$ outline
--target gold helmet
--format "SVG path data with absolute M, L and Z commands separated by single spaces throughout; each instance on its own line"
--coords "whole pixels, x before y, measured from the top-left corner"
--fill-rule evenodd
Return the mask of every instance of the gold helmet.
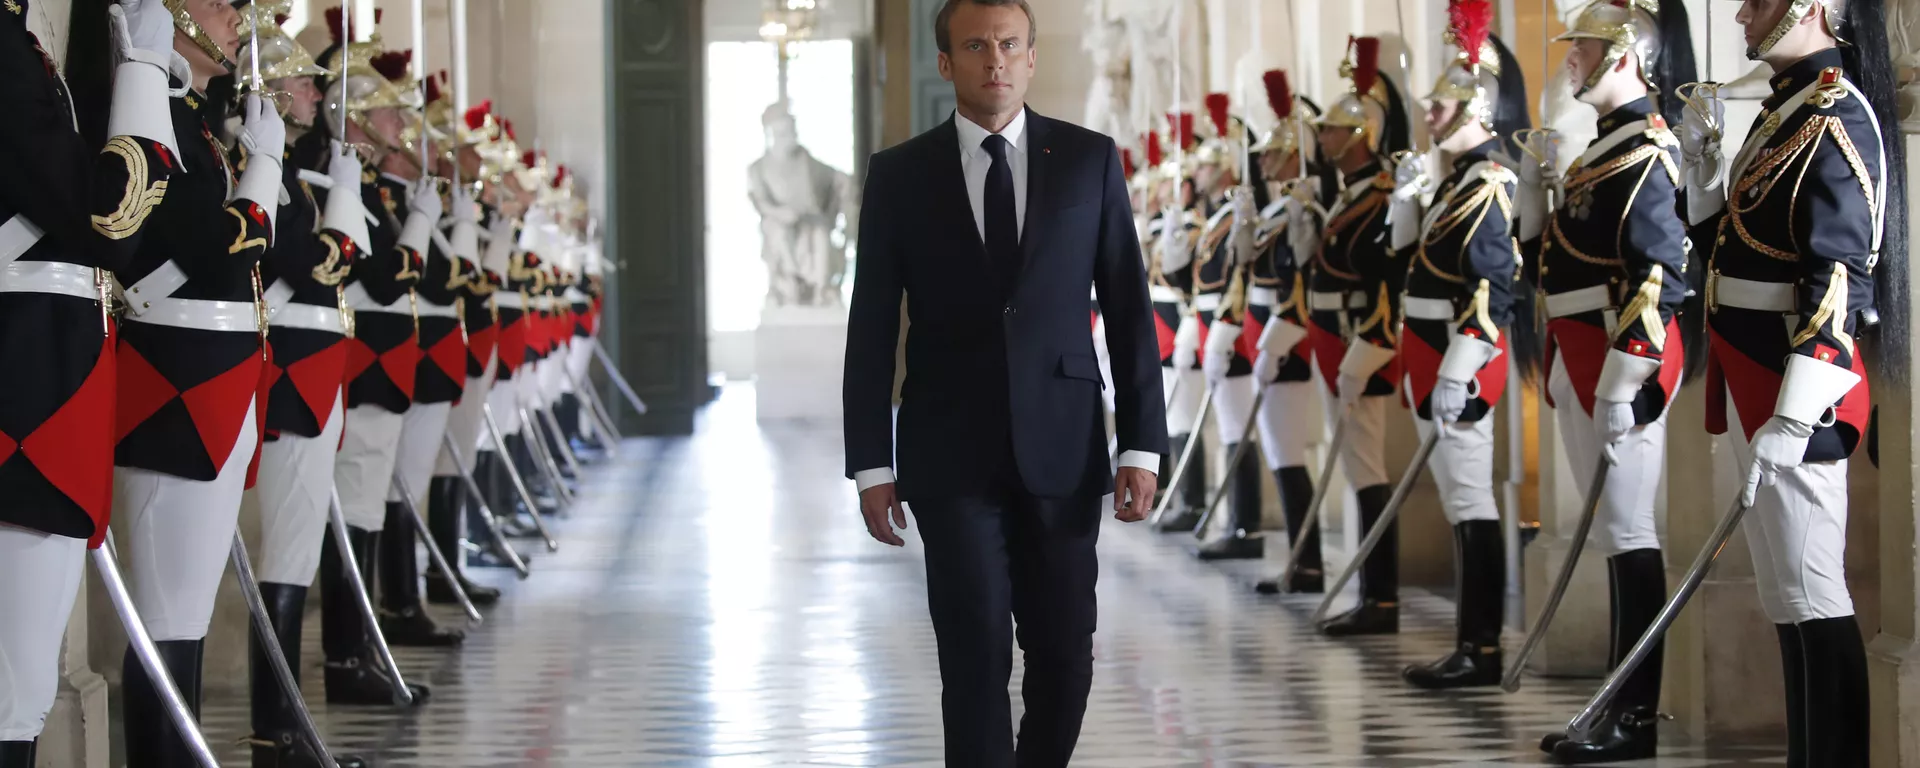
M 1262 75 L 1269 105 L 1278 119 L 1273 127 L 1250 151 L 1258 153 L 1273 151 L 1288 154 L 1298 150 L 1301 141 L 1300 137 L 1306 124 L 1301 118 L 1295 115 L 1296 103 L 1286 72 L 1282 70 L 1269 70 Z
M 1450 121 L 1437 132 L 1435 142 L 1444 142 L 1472 120 L 1494 134 L 1526 129 L 1526 124 L 1513 124 L 1514 111 L 1524 109 L 1525 93 L 1518 68 L 1507 63 L 1512 59 L 1491 33 L 1493 8 L 1491 0 L 1452 0 L 1449 4 L 1449 26 L 1445 33 L 1445 41 L 1457 49 L 1457 54 L 1437 78 L 1432 91 L 1426 98 L 1430 101 L 1457 101 L 1461 106 Z
M 1590 72 L 1576 96 L 1584 93 L 1598 84 L 1606 72 L 1612 70 L 1629 49 L 1634 50 L 1639 60 L 1636 73 L 1649 88 L 1658 87 L 1649 68 L 1657 58 L 1660 50 L 1659 5 L 1656 0 L 1595 0 L 1579 15 L 1570 29 L 1557 37 L 1554 41 L 1598 40 L 1607 43 L 1607 50 L 1602 63 Z
M 1166 154 L 1164 161 L 1157 164 L 1159 176 L 1171 180 L 1178 179 L 1190 175 L 1198 166 L 1199 141 L 1195 131 L 1195 116 L 1188 111 L 1167 112 L 1168 130 L 1164 143 L 1173 145 L 1174 150 Z
M 1238 168 L 1240 157 L 1246 147 L 1247 131 L 1244 121 L 1229 114 L 1231 97 L 1225 93 L 1209 93 L 1204 98 L 1211 130 L 1196 152 L 1191 155 L 1199 164 L 1230 171 Z
M 1353 137 L 1333 157 L 1344 155 L 1352 141 L 1361 141 L 1374 154 L 1387 154 L 1405 148 L 1409 140 L 1405 110 L 1393 85 L 1378 70 L 1380 39 L 1372 37 L 1349 38 L 1349 56 L 1341 63 L 1340 74 L 1352 82 L 1349 91 L 1327 109 L 1314 123 L 1316 127 L 1343 127 L 1353 129 Z
M 163 5 L 169 12 L 177 29 L 190 37 L 197 47 L 216 62 L 230 69 L 234 67 L 232 59 L 207 33 L 189 13 L 186 0 L 163 0 Z
M 335 43 L 322 54 L 320 66 L 336 74 L 335 81 L 328 86 L 324 104 L 330 125 L 338 122 L 340 109 L 344 108 L 350 118 L 359 118 L 376 108 L 410 109 L 418 106 L 414 82 L 407 74 L 411 51 L 385 51 L 377 30 L 365 41 L 342 42 L 340 7 L 326 10 L 326 19 Z M 383 14 L 376 9 L 376 25 Z
M 237 80 L 242 83 L 251 82 L 255 57 L 252 49 L 257 39 L 260 80 L 267 81 L 298 77 L 327 77 L 333 73 L 319 66 L 312 55 L 282 28 L 292 4 L 292 0 L 256 0 L 240 9 L 241 20 L 239 31 L 242 46 L 236 71 Z
M 1769 52 L 1792 28 L 1800 23 L 1817 3 L 1824 8 L 1823 22 L 1827 32 L 1843 45 L 1850 44 L 1839 32 L 1840 19 L 1844 17 L 1848 0 L 1792 0 L 1788 9 L 1774 28 L 1760 44 L 1748 51 L 1748 58 L 1757 60 Z M 1635 0 L 1636 5 L 1647 0 Z

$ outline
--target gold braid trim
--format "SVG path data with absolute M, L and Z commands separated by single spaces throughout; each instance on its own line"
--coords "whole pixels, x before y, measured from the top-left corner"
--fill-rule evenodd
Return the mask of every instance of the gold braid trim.
M 349 270 L 343 268 L 339 268 L 342 254 L 337 240 L 329 234 L 323 233 L 318 236 L 329 252 L 325 261 L 311 270 L 311 278 L 320 285 L 333 286 L 340 285 Z
M 1659 306 L 1664 280 L 1664 268 L 1657 265 L 1636 291 L 1620 314 L 1620 322 L 1611 335 L 1610 342 L 1617 342 L 1635 320 L 1642 324 L 1650 343 L 1656 351 L 1663 350 L 1667 339 L 1666 327 L 1660 318 Z
M 1756 211 L 1770 196 L 1777 183 L 1786 176 L 1787 165 L 1805 153 L 1807 157 L 1806 164 L 1810 165 L 1814 155 L 1810 150 L 1818 144 L 1818 140 L 1828 129 L 1829 122 L 1838 123 L 1838 117 L 1814 115 L 1793 136 L 1765 156 L 1757 165 L 1735 184 L 1729 196 L 1728 213 L 1736 233 L 1747 245 L 1768 257 L 1793 263 L 1798 260 L 1797 254 L 1761 243 L 1745 226 L 1744 215 Z M 1747 192 L 1758 186 L 1760 192 L 1751 196 L 1752 202 L 1742 206 L 1741 201 L 1748 197 Z M 1798 191 L 1796 179 L 1795 198 Z
M 1805 326 L 1791 339 L 1791 346 L 1796 348 L 1813 339 L 1820 332 L 1822 325 L 1830 325 L 1830 333 L 1847 351 L 1850 356 L 1854 354 L 1854 339 L 1844 331 L 1844 322 L 1848 309 L 1849 301 L 1848 272 L 1845 263 L 1834 262 L 1826 293 Z
M 1487 342 L 1495 344 L 1499 342 L 1500 330 L 1492 321 L 1490 315 L 1490 280 L 1483 278 L 1478 281 L 1476 289 L 1470 299 L 1467 308 L 1455 322 L 1464 325 L 1469 318 L 1477 320 L 1481 328 L 1488 336 Z
M 1389 343 L 1397 348 L 1397 335 L 1393 329 L 1391 298 L 1386 284 L 1381 282 L 1376 303 L 1376 308 L 1371 315 L 1352 329 L 1351 333 L 1356 336 L 1367 333 L 1377 327 L 1381 328 Z
M 91 217 L 94 231 L 111 240 L 123 240 L 138 232 L 147 218 L 164 197 L 168 184 L 164 179 L 149 184 L 148 162 L 144 152 L 129 136 L 114 136 L 101 152 L 118 156 L 125 167 L 127 179 L 121 198 L 115 210 L 106 216 L 95 215 Z
M 246 217 L 237 207 L 230 205 L 225 210 L 236 219 L 237 231 L 235 241 L 229 246 L 229 255 L 241 254 L 255 247 L 266 248 L 269 244 L 265 237 L 249 239 L 246 237 L 250 230 L 249 223 Z

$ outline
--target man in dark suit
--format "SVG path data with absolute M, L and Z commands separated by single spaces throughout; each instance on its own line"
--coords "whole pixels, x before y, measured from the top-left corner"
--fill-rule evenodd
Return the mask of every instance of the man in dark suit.
M 1118 520 L 1143 520 L 1154 495 L 1159 456 L 1167 451 L 1161 375 L 1146 281 L 1119 156 L 1111 138 L 1025 110 L 1024 95 L 1035 65 L 1033 18 L 1025 0 L 947 0 L 934 25 L 941 72 L 955 87 L 958 114 L 941 126 L 873 157 L 869 166 L 846 354 L 844 405 L 849 477 L 857 482 L 868 532 L 880 542 L 902 547 L 903 501 L 911 503 L 925 542 L 930 606 L 939 646 L 948 765 L 970 768 L 1065 766 L 1077 740 L 1091 682 L 1100 499 L 1111 491 Z M 1113 375 L 1121 468 L 1110 472 L 1103 417 L 1102 383 L 1084 303 L 1091 283 L 1105 318 Z M 1024 716 L 1016 751 L 1007 696 L 1015 621 L 1025 661 Z M 902 296 L 911 315 L 896 443 L 891 405 Z

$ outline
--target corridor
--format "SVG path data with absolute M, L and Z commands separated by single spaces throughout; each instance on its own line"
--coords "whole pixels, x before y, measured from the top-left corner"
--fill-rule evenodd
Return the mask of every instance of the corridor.
M 431 703 L 407 716 L 326 706 L 318 697 L 318 668 L 305 670 L 311 702 L 336 751 L 379 755 L 379 766 L 941 766 L 939 685 L 915 531 L 906 550 L 891 550 L 869 540 L 855 510 L 853 484 L 843 480 L 837 429 L 797 427 L 764 430 L 754 422 L 752 390 L 735 387 L 707 409 L 694 438 L 629 440 L 617 460 L 591 470 L 572 516 L 558 522 L 559 553 L 535 552 L 532 579 L 515 583 L 499 570 L 481 574 L 508 594 L 457 652 L 404 649 L 399 662 L 409 677 L 432 685 Z M 1582 704 L 1594 682 L 1530 680 L 1522 692 L 1416 693 L 1397 679 L 1401 665 L 1436 657 L 1450 642 L 1451 603 L 1416 591 L 1397 637 L 1332 642 L 1307 630 L 1311 599 L 1258 597 L 1247 586 L 1257 569 L 1198 565 L 1182 550 L 1191 540 L 1109 522 L 1102 540 L 1101 617 L 1093 697 L 1074 766 L 1117 768 L 1171 766 L 1494 766 L 1543 764 L 1534 743 Z M 244 764 L 245 700 L 214 694 L 205 717 L 210 741 L 223 746 L 223 763 Z M 1653 766 L 1784 765 L 1778 750 L 1671 746 Z M 318 622 L 309 622 L 307 644 L 318 651 Z

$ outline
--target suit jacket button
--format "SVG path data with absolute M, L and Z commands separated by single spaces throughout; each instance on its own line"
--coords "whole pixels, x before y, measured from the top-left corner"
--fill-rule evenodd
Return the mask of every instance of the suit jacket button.
M 1016 314 L 1016 310 L 1010 306 L 1008 306 L 1003 309 L 1003 314 L 1007 316 L 1011 316 Z

